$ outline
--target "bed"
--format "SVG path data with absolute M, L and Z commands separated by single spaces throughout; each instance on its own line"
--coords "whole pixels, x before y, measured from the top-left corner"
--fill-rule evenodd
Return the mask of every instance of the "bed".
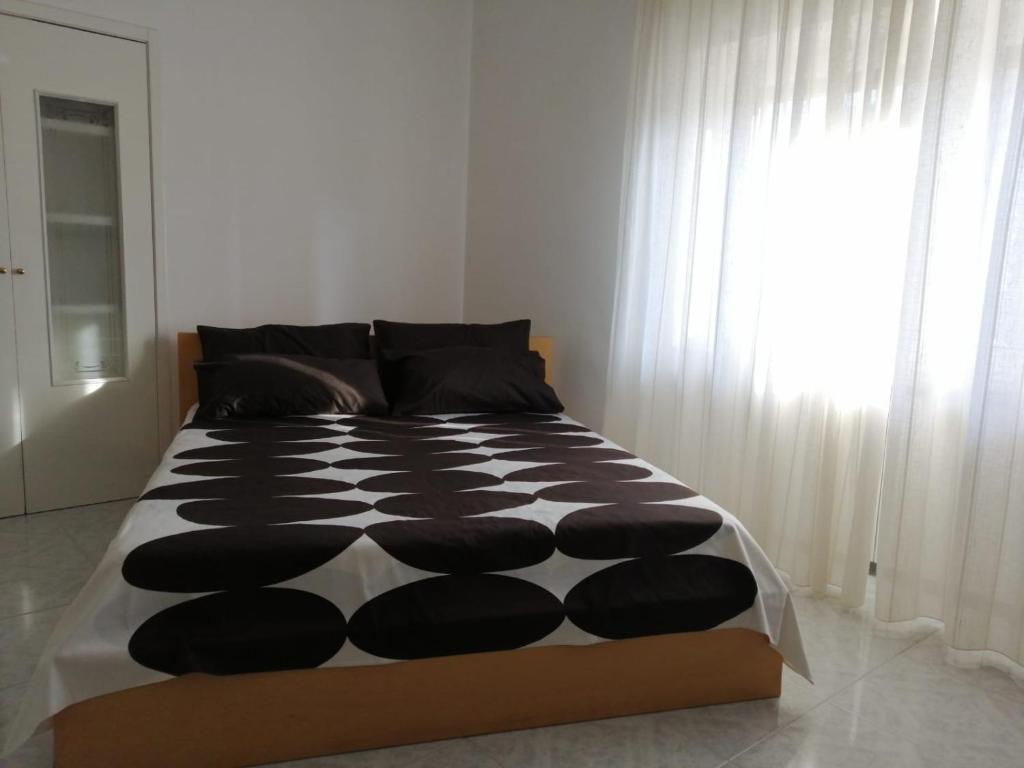
M 183 426 L 86 587 L 55 628 L 9 738 L 9 748 L 52 722 L 57 768 L 137 766 L 238 766 L 583 720 L 779 696 L 783 661 L 810 678 L 790 597 L 780 578 L 741 524 L 714 503 L 564 415 L 490 414 L 389 419 L 354 416 L 305 417 L 256 423 L 214 423 L 188 420 L 197 387 L 191 364 L 202 356 L 197 335 L 182 333 L 178 341 Z M 552 340 L 534 337 L 530 344 L 554 367 Z

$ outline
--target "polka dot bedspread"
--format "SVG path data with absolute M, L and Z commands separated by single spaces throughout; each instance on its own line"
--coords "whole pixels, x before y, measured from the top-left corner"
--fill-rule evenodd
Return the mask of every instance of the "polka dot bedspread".
M 17 744 L 64 707 L 83 699 L 196 671 L 217 675 L 330 666 L 360 665 L 553 644 L 584 644 L 649 635 L 741 627 L 763 632 L 797 672 L 810 677 L 787 588 L 758 546 L 735 518 L 690 488 L 564 415 L 488 414 L 389 418 L 358 416 L 295 417 L 281 420 L 189 422 L 182 428 L 88 584 L 60 621 L 43 655 L 8 746 Z

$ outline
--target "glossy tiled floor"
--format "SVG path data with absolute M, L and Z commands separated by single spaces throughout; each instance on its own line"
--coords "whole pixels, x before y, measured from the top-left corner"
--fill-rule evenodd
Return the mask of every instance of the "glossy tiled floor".
M 781 699 L 610 720 L 289 763 L 293 768 L 428 768 L 574 768 L 583 766 L 629 768 L 775 767 L 982 766 L 996 768 L 1024 767 L 1024 689 L 1004 674 L 990 669 L 964 669 L 947 665 L 933 625 L 924 624 L 881 629 L 862 612 L 845 611 L 831 601 L 800 596 L 796 604 L 817 683 L 813 686 L 787 671 Z M 62 610 L 86 579 L 127 510 L 128 503 L 116 503 L 0 521 L 0 734 L 13 717 L 43 641 Z M 48 733 L 36 737 L 0 766 L 49 766 L 51 750 Z

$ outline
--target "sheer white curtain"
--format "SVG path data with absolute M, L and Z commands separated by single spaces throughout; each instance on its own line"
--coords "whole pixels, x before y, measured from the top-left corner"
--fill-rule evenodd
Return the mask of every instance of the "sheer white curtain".
M 861 604 L 878 517 L 880 569 L 878 615 L 888 620 L 928 615 L 944 619 L 956 647 L 993 648 L 1020 661 L 1024 600 L 1024 451 L 1015 455 L 1024 367 L 1024 195 L 1014 191 L 1020 180 L 1024 0 L 646 0 L 640 6 L 623 203 L 621 257 L 605 425 L 609 435 L 686 480 L 740 516 L 781 570 L 821 591 L 836 586 L 844 602 Z M 1004 641 L 967 630 L 1002 614 Z
M 993 650 L 1024 664 L 1024 313 L 1024 13 L 1024 1 L 940 3 L 912 206 L 911 229 L 904 258 L 906 274 L 882 488 L 879 528 L 878 617 L 897 621 L 924 614 L 945 620 L 946 640 L 957 650 Z

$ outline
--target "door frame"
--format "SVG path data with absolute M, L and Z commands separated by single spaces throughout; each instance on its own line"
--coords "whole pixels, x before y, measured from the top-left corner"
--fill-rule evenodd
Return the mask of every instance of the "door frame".
M 155 309 L 154 341 L 156 345 L 157 409 L 159 453 L 163 453 L 178 428 L 177 416 L 171 404 L 175 401 L 173 388 L 174 332 L 168 325 L 165 238 L 161 157 L 158 61 L 159 48 L 157 31 L 151 28 L 42 4 L 29 0 L 0 0 L 0 14 L 22 18 L 140 42 L 146 46 L 149 111 L 149 137 Z

